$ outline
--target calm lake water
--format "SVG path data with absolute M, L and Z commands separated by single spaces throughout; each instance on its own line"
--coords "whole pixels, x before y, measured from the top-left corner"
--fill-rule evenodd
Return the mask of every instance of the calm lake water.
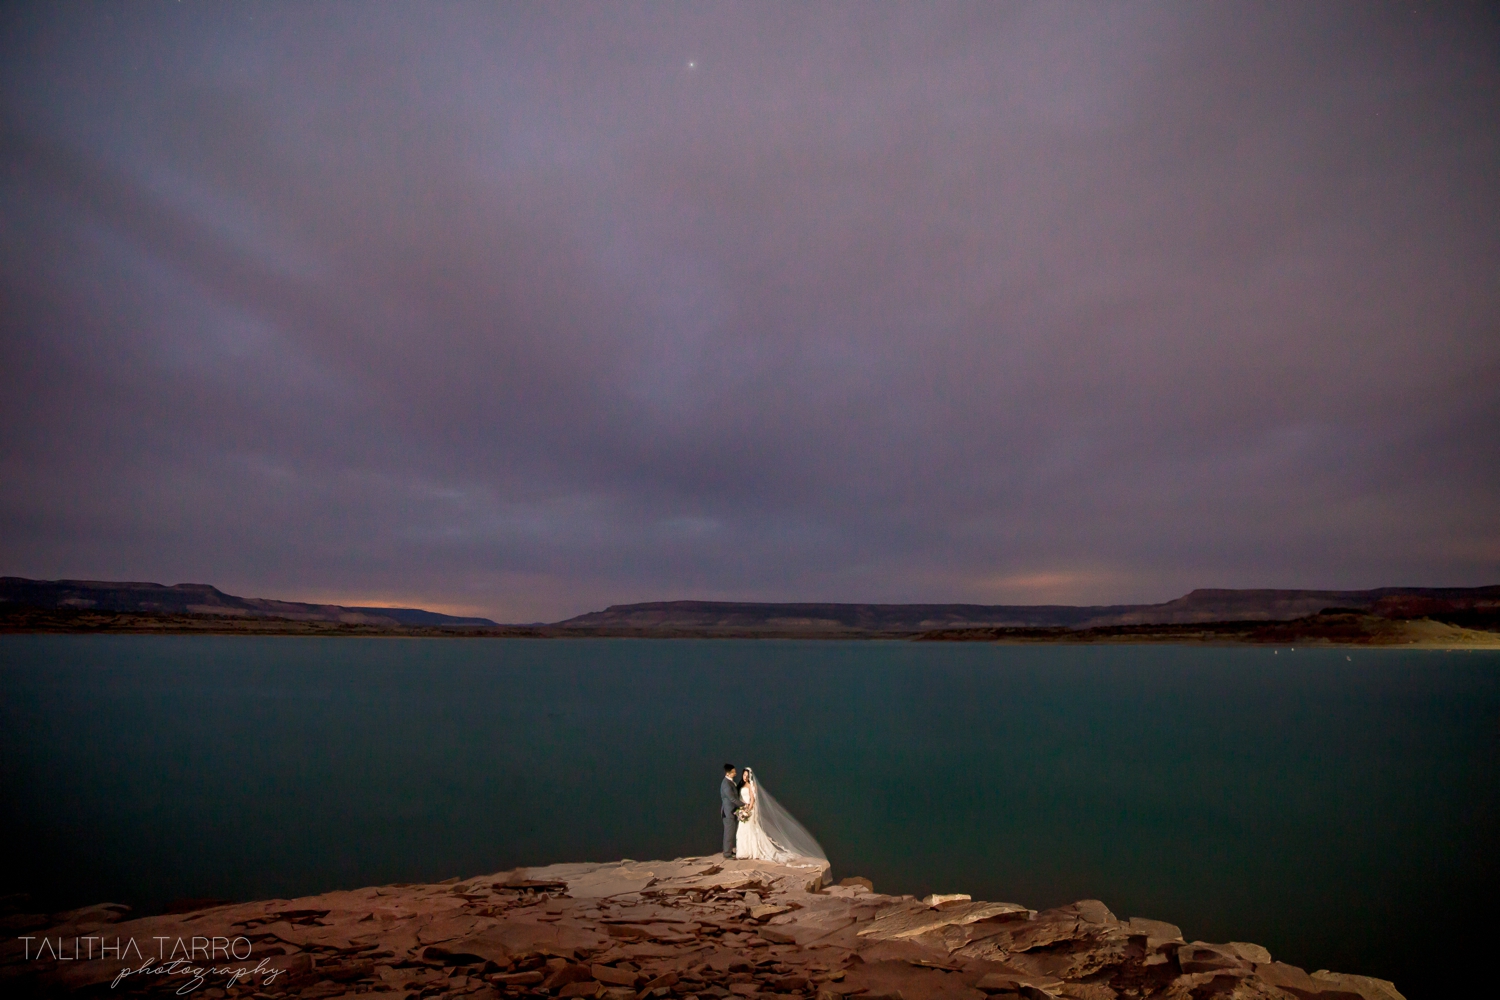
M 1486 951 L 1500 879 L 1500 652 L 1076 647 L 754 641 L 314 639 L 258 637 L 0 636 L 0 818 L 18 846 L 6 852 L 2 892 L 31 891 L 52 907 L 115 900 L 149 911 L 176 897 L 262 898 L 397 881 L 432 880 L 555 861 L 668 858 L 718 850 L 717 782 L 723 761 L 754 765 L 768 787 L 826 846 L 837 876 L 868 875 L 885 892 L 957 891 L 1041 908 L 1093 896 L 1119 914 L 1172 920 L 1190 939 L 1259 941 L 1284 961 L 1388 977 L 1415 999 L 1433 948 L 1473 958 Z

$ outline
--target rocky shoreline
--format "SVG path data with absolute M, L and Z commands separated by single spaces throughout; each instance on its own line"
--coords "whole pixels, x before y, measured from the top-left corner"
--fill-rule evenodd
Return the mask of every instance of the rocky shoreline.
M 1259 944 L 1186 942 L 1176 926 L 1153 919 L 1117 917 L 1096 899 L 1038 912 L 1015 903 L 974 901 L 963 895 L 918 898 L 880 894 L 863 878 L 827 885 L 827 864 L 786 865 L 705 857 L 669 861 L 562 864 L 428 884 L 396 884 L 299 898 L 224 905 L 132 920 L 127 907 L 106 903 L 57 915 L 12 914 L 2 919 L 11 936 L 0 950 L 0 991 L 9 996 L 184 995 L 313 1000 L 368 992 L 391 998 L 585 997 L 600 1000 L 743 998 L 1038 1000 L 1107 1000 L 1151 997 L 1176 1000 L 1404 1000 L 1392 983 L 1362 976 L 1301 969 L 1278 962 Z

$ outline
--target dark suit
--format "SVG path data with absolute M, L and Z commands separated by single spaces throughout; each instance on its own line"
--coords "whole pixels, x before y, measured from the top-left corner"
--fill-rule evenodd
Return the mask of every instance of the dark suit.
M 733 856 L 735 852 L 738 821 L 736 814 L 741 805 L 738 789 L 733 781 L 726 774 L 721 783 L 721 814 L 723 821 L 723 853 L 728 856 Z

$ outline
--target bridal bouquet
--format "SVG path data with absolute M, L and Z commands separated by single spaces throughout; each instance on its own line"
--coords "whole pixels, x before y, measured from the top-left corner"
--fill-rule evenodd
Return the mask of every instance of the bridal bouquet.
M 743 806 L 736 810 L 735 814 L 739 822 L 748 822 L 750 815 L 750 806 Z

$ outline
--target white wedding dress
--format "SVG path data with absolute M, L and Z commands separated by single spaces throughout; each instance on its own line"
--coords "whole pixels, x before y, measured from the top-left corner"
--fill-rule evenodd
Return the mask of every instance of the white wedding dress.
M 746 768 L 745 781 L 740 790 L 740 799 L 749 816 L 738 824 L 736 836 L 736 857 L 743 859 L 756 859 L 797 866 L 808 860 L 827 860 L 826 854 L 813 836 L 769 795 L 752 772 Z

